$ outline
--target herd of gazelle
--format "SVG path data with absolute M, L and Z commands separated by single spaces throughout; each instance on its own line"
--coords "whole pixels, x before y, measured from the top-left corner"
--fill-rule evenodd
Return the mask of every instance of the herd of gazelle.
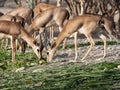
M 37 56 L 38 58 L 42 58 L 43 47 L 44 48 L 46 48 L 47 62 L 51 61 L 58 47 L 62 41 L 68 37 L 73 34 L 74 35 L 75 51 L 75 62 L 77 59 L 77 32 L 78 32 L 85 35 L 90 44 L 90 47 L 82 59 L 82 60 L 86 58 L 94 46 L 95 44 L 91 35 L 92 32 L 96 31 L 96 28 L 103 26 L 106 30 L 109 36 L 110 36 L 113 38 L 115 38 L 116 34 L 116 32 L 113 26 L 113 25 L 112 21 L 111 21 L 105 17 L 100 15 L 85 14 L 83 15 L 77 16 L 71 19 L 69 19 L 69 14 L 68 10 L 61 7 L 59 7 L 52 5 L 41 3 L 40 3 L 32 10 L 28 8 L 24 7 L 19 7 L 5 14 L 7 18 L 8 17 L 11 17 L 11 19 L 7 21 L 3 19 L 0 20 L 0 33 L 10 37 L 11 38 L 12 48 L 12 59 L 13 63 L 15 61 L 16 47 L 15 41 L 17 38 L 21 38 L 27 42 L 30 45 Z M 37 42 L 33 36 L 33 34 L 35 31 L 39 31 L 40 33 L 40 38 L 42 33 L 46 33 L 45 32 L 44 28 L 52 22 L 55 22 L 59 27 L 60 32 L 58 35 L 57 39 L 51 44 L 52 43 L 47 44 L 47 46 L 41 46 L 42 42 L 41 41 Z M 107 56 L 106 55 L 106 36 L 100 32 L 102 30 L 97 30 L 96 34 L 103 40 L 104 44 L 104 53 L 103 57 Z M 12 18 L 13 15 L 16 20 L 18 16 L 24 18 L 24 23 L 28 23 L 30 26 L 28 30 L 24 29 L 26 27 L 23 27 L 23 23 L 20 23 L 15 20 Z M 0 18 L 5 17 L 4 15 L 0 17 Z M 33 16 L 34 14 L 34 18 Z M 48 42 L 47 40 L 46 42 Z

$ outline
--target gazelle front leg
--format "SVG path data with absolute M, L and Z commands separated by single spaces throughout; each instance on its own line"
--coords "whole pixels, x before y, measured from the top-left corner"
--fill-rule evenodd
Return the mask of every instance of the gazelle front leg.
M 75 51 L 75 61 L 76 61 L 78 56 L 77 49 L 77 32 L 75 32 L 74 35 L 74 39 Z
M 63 46 L 62 49 L 65 49 L 67 38 L 65 38 L 63 42 Z
M 50 26 L 50 40 L 53 40 L 54 38 L 54 33 L 53 26 Z
M 85 54 L 83 58 L 81 59 L 84 60 L 85 59 L 93 48 L 95 44 L 90 34 L 86 35 L 88 34 L 84 35 L 86 36 L 88 41 L 89 41 L 90 45 L 90 47 L 86 53 Z
M 72 35 L 74 35 L 74 39 L 75 51 L 75 59 L 74 60 L 70 60 L 70 62 L 77 62 L 78 53 L 77 50 L 77 32 L 76 32 Z
M 15 38 L 16 37 L 12 36 L 11 40 L 12 44 L 11 42 L 12 52 L 12 62 L 15 62 L 16 48 Z

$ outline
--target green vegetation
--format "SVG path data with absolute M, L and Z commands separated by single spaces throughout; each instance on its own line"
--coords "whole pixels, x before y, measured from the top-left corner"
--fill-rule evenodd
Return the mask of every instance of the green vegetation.
M 104 63 L 99 63 L 94 65 L 82 66 L 81 67 L 79 63 L 73 64 L 69 64 L 65 66 L 61 67 L 51 68 L 44 68 L 44 71 L 36 72 L 17 72 L 19 73 L 11 72 L 4 72 L 0 73 L 0 89 L 5 90 L 111 90 L 120 89 L 120 69 L 117 69 L 117 67 L 120 63 L 120 62 L 102 62 Z
M 120 59 L 113 62 L 104 62 L 95 64 L 85 65 L 81 65 L 81 63 L 69 63 L 64 65 L 56 66 L 50 64 L 40 65 L 38 59 L 34 53 L 30 52 L 23 54 L 19 52 L 17 53 L 16 58 L 16 62 L 14 63 L 11 62 L 11 57 L 10 50 L 6 50 L 0 49 L 0 90 L 119 90 L 120 88 L 120 68 L 118 68 L 118 65 L 120 65 Z M 15 72 L 16 68 L 17 69 L 22 67 L 26 67 L 24 68 L 27 69 L 21 72 Z M 40 69 L 36 72 L 35 73 L 33 69 L 29 70 L 28 69 L 28 68 L 35 68 Z M 35 63 L 35 65 L 30 65 L 33 63 Z M 102 42 L 98 42 L 99 44 Z M 113 42 L 109 44 L 113 44 Z M 55 61 L 54 64 L 56 64 Z M 114 45 L 116 44 L 115 42 Z
M 33 53 L 35 52 L 29 52 L 31 53 L 27 52 L 29 53 L 23 53 L 25 54 L 18 52 L 17 53 L 16 58 L 16 62 L 14 63 L 11 62 L 11 57 L 12 57 L 10 53 L 10 50 L 7 51 L 3 49 L 1 49 L 0 52 L 0 71 L 9 71 L 14 70 L 21 67 L 27 67 L 31 66 L 31 63 L 38 63 L 39 61 L 35 54 Z

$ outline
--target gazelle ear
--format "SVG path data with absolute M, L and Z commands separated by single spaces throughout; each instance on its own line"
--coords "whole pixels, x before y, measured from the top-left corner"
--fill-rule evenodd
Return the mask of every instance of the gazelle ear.
M 14 16 L 12 16 L 11 20 L 12 22 L 16 22 L 16 17 Z
M 36 45 L 36 40 L 34 40 L 33 43 L 34 44 Z
M 20 25 L 23 27 L 25 26 L 25 20 L 23 18 L 20 22 L 19 20 Z
M 47 46 L 47 50 L 52 49 L 56 44 L 57 43 L 53 43 L 51 46 L 50 42 Z
M 53 48 L 55 44 L 55 40 L 49 40 L 47 43 L 47 49 L 52 49 Z
M 54 42 L 51 47 L 51 48 L 55 47 L 56 43 L 57 42 Z
M 34 40 L 33 43 L 34 44 L 37 46 L 38 44 L 36 40 Z
M 97 24 L 100 26 L 104 24 L 105 22 L 102 20 L 100 20 L 100 22 L 99 20 Z
M 53 39 L 49 42 L 51 43 L 51 48 L 53 48 L 56 44 L 55 39 Z
M 47 41 L 46 48 L 47 49 L 51 49 L 51 45 L 50 41 Z
M 52 46 L 55 41 L 55 39 L 51 39 L 50 42 Z

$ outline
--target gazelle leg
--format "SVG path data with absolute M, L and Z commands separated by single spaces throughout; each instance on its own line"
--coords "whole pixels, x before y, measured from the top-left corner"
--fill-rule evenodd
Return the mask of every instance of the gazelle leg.
M 42 55 L 42 52 L 44 48 L 43 41 L 42 40 L 43 34 L 42 32 L 39 36 L 40 40 L 40 60 L 43 56 Z
M 77 32 L 76 32 L 72 35 L 74 35 L 74 39 L 75 51 L 75 59 L 73 60 L 68 61 L 70 62 L 77 62 L 78 53 L 77 52 Z
M 22 39 L 21 38 L 16 40 L 19 42 L 19 48 L 18 49 L 23 53 L 25 53 L 27 47 L 27 43 Z
M 50 41 L 52 38 L 52 27 L 50 27 Z
M 2 39 L 1 42 L 1 48 L 3 48 L 4 43 L 4 39 Z
M 16 45 L 16 51 L 20 50 L 19 49 L 18 40 L 15 41 Z
M 9 39 L 7 38 L 5 38 L 5 50 L 7 48 L 9 43 Z
M 53 40 L 54 38 L 54 29 L 52 25 L 50 28 L 50 40 Z
M 52 25 L 51 27 L 51 38 L 53 41 L 54 37 L 54 30 L 52 29 L 54 29 Z
M 12 62 L 15 62 L 15 60 L 16 48 L 15 38 L 13 36 L 11 42 L 12 40 Z
M 78 56 L 77 49 L 77 32 L 75 32 L 74 35 L 74 39 L 75 51 L 75 61 L 76 61 Z
M 107 57 L 106 56 L 106 49 L 107 51 L 106 47 L 107 49 L 106 37 L 105 35 L 101 34 L 98 36 L 103 40 L 104 44 L 104 53 L 103 58 Z
M 62 26 L 60 24 L 59 29 L 60 33 L 62 30 Z
M 65 49 L 67 38 L 65 38 L 63 42 L 62 50 L 63 49 Z
M 87 39 L 90 43 L 90 47 L 86 53 L 85 54 L 83 58 L 81 59 L 84 60 L 85 59 L 93 48 L 95 44 L 90 34 L 88 35 L 84 35 L 88 38 Z

